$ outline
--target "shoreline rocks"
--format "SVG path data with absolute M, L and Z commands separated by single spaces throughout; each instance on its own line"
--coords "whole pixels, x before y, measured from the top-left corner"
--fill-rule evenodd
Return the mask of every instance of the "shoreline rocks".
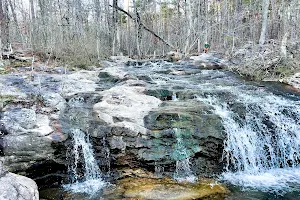
M 4 162 L 2 158 L 0 158 L 0 199 L 3 200 L 39 200 L 39 195 L 38 188 L 36 184 L 33 180 L 26 177 L 15 174 L 8 172 L 7 171 L 4 165 Z

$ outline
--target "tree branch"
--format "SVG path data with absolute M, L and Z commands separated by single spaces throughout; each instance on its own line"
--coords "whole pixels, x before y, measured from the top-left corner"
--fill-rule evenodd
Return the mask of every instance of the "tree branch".
M 161 41 L 166 45 L 174 49 L 176 48 L 174 46 L 170 44 L 157 34 L 152 30 L 150 29 L 141 22 L 141 21 L 140 19 L 139 23 L 142 28 L 150 33 Z M 134 17 L 128 12 L 117 6 L 115 6 L 109 5 L 109 6 L 114 8 L 122 12 L 128 16 L 130 18 L 135 21 L 136 21 L 136 18 Z

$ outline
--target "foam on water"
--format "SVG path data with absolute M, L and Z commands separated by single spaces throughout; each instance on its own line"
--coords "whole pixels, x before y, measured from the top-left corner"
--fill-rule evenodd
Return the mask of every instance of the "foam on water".
M 106 184 L 101 177 L 101 172 L 94 157 L 94 155 L 91 143 L 89 141 L 89 137 L 82 131 L 78 129 L 75 129 L 71 131 L 73 135 L 73 148 L 71 154 L 71 161 L 69 165 L 69 172 L 71 176 L 71 183 L 64 186 L 65 189 L 70 190 L 77 193 L 86 193 L 92 195 L 94 194 L 104 187 Z M 83 169 L 79 169 L 80 163 Z M 81 170 L 83 171 L 83 176 L 80 171 Z
M 226 180 L 235 185 L 243 186 L 245 188 L 258 189 L 266 192 L 283 193 L 294 190 L 300 190 L 300 168 L 276 168 L 274 169 L 269 169 L 264 172 L 250 171 L 228 172 L 223 173 L 221 179 Z

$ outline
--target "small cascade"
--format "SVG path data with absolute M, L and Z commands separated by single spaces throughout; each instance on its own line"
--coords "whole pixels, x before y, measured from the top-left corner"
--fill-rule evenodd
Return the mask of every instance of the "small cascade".
M 178 101 L 178 100 L 177 96 L 175 92 L 173 92 L 172 97 L 172 101 Z
M 71 184 L 65 185 L 65 188 L 74 192 L 81 193 L 93 194 L 103 188 L 106 184 L 101 177 L 101 172 L 94 157 L 94 155 L 91 143 L 89 141 L 89 137 L 85 135 L 85 133 L 79 129 L 75 129 L 71 131 L 73 138 L 73 148 L 70 154 L 69 158 L 71 161 L 68 167 L 71 178 Z
M 296 184 L 300 184 L 300 170 L 299 166 L 300 158 L 300 103 L 280 96 L 276 96 L 271 93 L 262 90 L 256 91 L 242 91 L 236 90 L 230 93 L 235 97 L 234 103 L 217 96 L 210 95 L 198 97 L 199 100 L 210 105 L 214 108 L 215 113 L 221 117 L 227 135 L 227 139 L 224 144 L 223 160 L 227 163 L 225 169 L 226 171 L 223 175 L 223 179 L 228 181 L 235 185 L 240 185 L 245 187 L 259 189 L 265 191 L 272 191 L 277 193 L 280 191 L 292 191 Z M 239 109 L 234 108 L 233 106 L 239 105 Z
M 174 152 L 176 160 L 176 170 L 174 175 L 174 179 L 180 182 L 185 181 L 191 182 L 195 182 L 197 179 L 194 175 L 191 169 L 190 157 L 189 156 L 186 148 L 183 143 L 183 140 L 181 134 L 181 130 L 176 128 L 173 130 L 175 131 L 176 139 L 175 152 Z

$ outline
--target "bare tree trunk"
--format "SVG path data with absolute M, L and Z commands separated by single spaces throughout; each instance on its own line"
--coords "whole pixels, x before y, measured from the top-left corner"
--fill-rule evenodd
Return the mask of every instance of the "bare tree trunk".
M 113 33 L 112 37 L 113 35 L 112 48 L 112 54 L 115 55 L 118 50 L 117 48 L 118 46 L 119 41 L 118 40 L 118 13 L 116 8 L 118 7 L 118 0 L 113 0 L 113 18 L 112 23 L 113 29 Z
M 141 39 L 141 21 L 137 8 L 137 4 L 135 0 L 133 0 L 134 7 L 134 11 L 136 16 L 135 18 L 136 30 L 136 44 L 138 56 L 141 57 L 141 51 L 140 47 Z
M 9 25 L 8 8 L 8 4 L 7 0 L 0 0 L 0 14 L 1 32 L 1 43 L 0 47 L 1 49 L 0 51 L 2 52 L 9 49 Z
M 263 7 L 262 12 L 263 18 L 261 32 L 259 42 L 260 45 L 263 45 L 265 43 L 265 39 L 267 30 L 268 21 L 268 17 L 269 3 L 270 3 L 269 0 L 263 0 Z
M 0 28 L 1 26 L 0 33 L 0 59 L 2 59 L 3 45 L 3 41 L 2 41 L 4 37 L 4 31 L 5 27 L 4 16 L 3 7 L 2 0 L 0 0 Z
M 31 28 L 30 33 L 31 45 L 34 50 L 35 46 L 35 44 L 34 46 L 36 35 L 35 36 L 36 32 L 36 26 L 35 13 L 33 0 L 30 0 L 30 4 L 31 20 Z
M 283 37 L 281 45 L 281 56 L 284 60 L 287 56 L 287 44 L 288 32 L 286 32 Z
M 8 0 L 11 11 L 14 21 L 16 28 L 16 30 L 18 34 L 18 36 L 21 36 L 19 28 L 19 26 L 16 13 L 15 10 L 15 8 L 11 0 Z
M 95 19 L 96 25 L 95 23 L 96 29 L 96 38 L 97 46 L 96 44 L 97 52 L 97 57 L 99 62 L 100 58 L 100 0 L 94 0 L 95 8 Z
M 191 6 L 192 8 L 192 1 L 190 1 L 185 3 L 185 11 L 188 25 L 187 30 L 186 37 L 186 41 L 184 49 L 185 56 L 186 55 L 189 53 L 190 46 L 190 42 L 192 27 L 193 23 L 192 12 Z

